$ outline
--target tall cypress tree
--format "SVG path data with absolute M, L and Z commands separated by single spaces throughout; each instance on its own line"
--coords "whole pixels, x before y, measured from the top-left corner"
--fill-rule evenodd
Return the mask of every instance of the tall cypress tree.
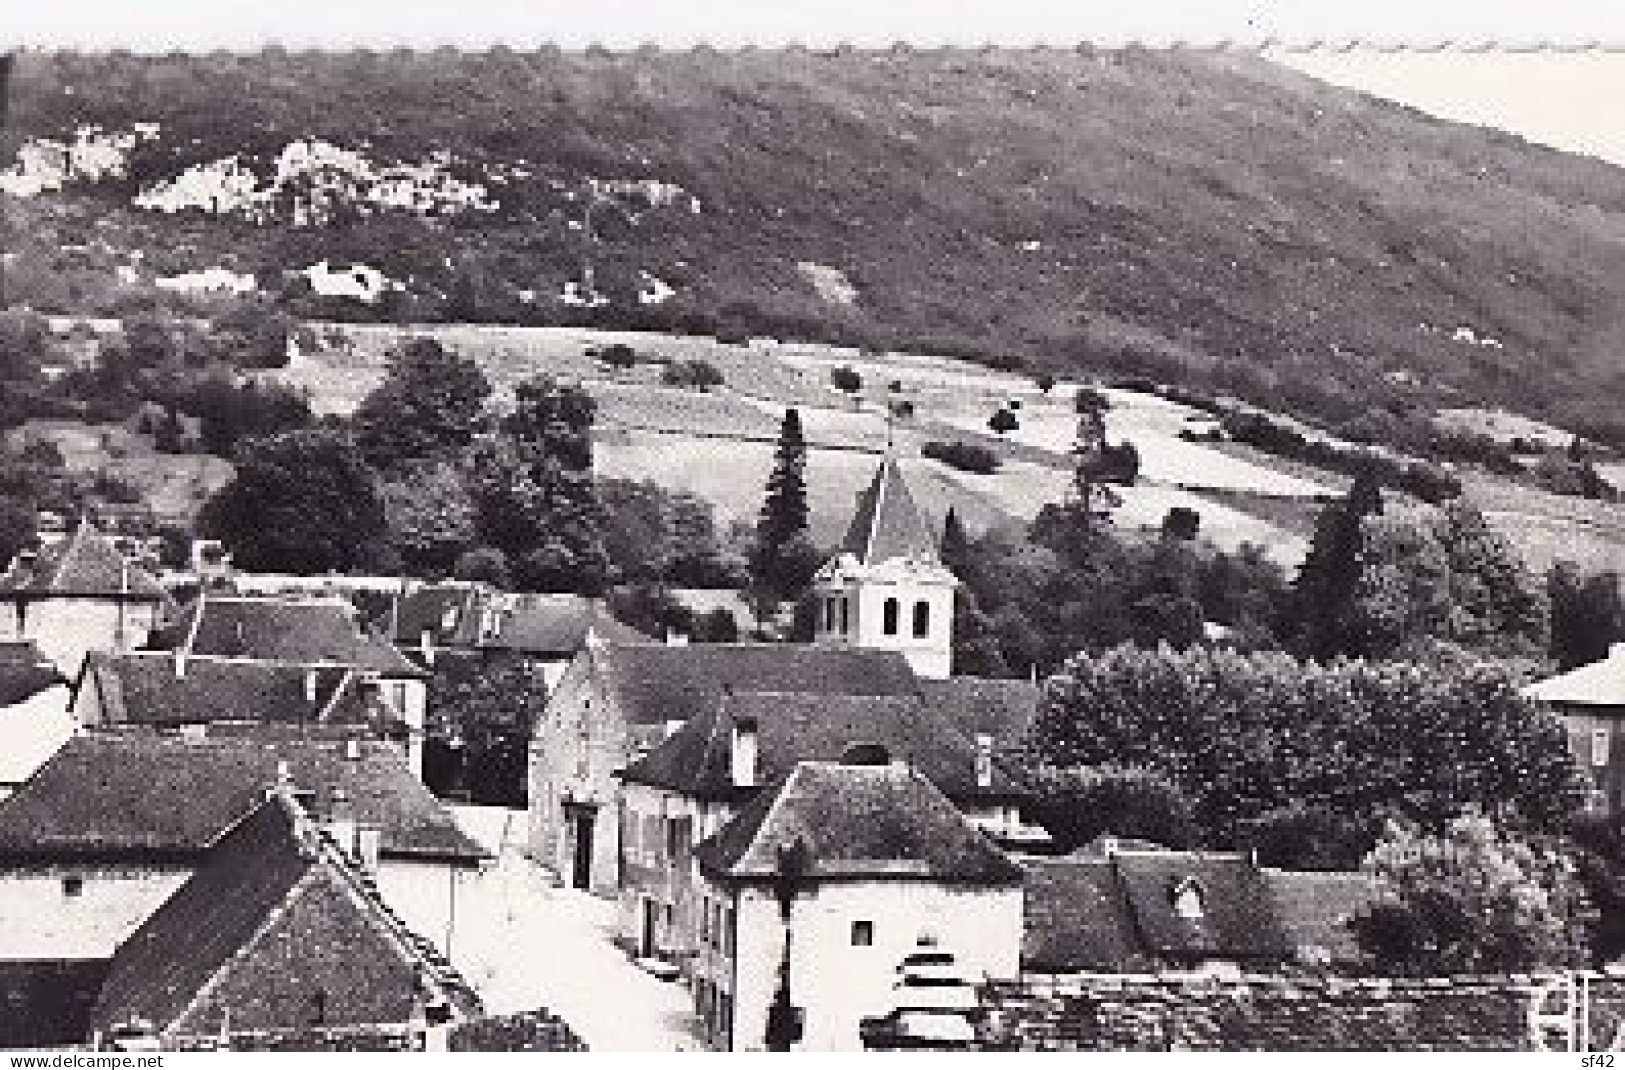
M 1357 476 L 1345 499 L 1327 504 L 1318 515 L 1310 546 L 1293 587 L 1293 621 L 1300 651 L 1307 657 L 1323 660 L 1342 654 L 1359 655 L 1363 644 L 1354 620 L 1354 602 L 1360 579 L 1361 525 L 1365 517 L 1382 512 L 1381 490 L 1373 475 L 1363 472 Z
M 807 447 L 798 410 L 790 407 L 783 418 L 776 448 L 774 464 L 766 483 L 766 493 L 757 528 L 757 538 L 751 562 L 753 586 L 765 596 L 776 599 L 792 598 L 809 582 L 816 565 L 816 555 L 809 540 L 805 472 Z
M 958 579 L 965 580 L 969 556 L 968 537 L 955 509 L 951 505 L 945 516 L 942 538 L 940 542 L 939 553 L 943 563 Z

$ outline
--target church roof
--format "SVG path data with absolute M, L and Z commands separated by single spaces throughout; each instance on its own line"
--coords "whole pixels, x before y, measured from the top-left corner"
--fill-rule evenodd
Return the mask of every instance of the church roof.
M 961 799 L 1014 797 L 1020 790 L 1002 766 L 994 762 L 989 783 L 979 784 L 976 743 L 914 694 L 892 695 L 740 691 L 724 694 L 713 708 L 699 713 L 621 773 L 625 780 L 704 799 L 726 799 L 742 793 L 732 782 L 731 742 L 738 725 L 755 725 L 758 741 L 758 780 L 765 784 L 781 778 L 803 761 L 838 761 L 853 748 L 862 745 L 878 746 L 893 758 L 909 763 L 948 796 Z
M 914 501 L 896 458 L 888 453 L 883 459 L 870 484 L 860 493 L 852 520 L 842 544 L 842 552 L 851 554 L 866 566 L 897 558 L 921 558 L 934 562 L 939 561 L 937 544 L 922 513 Z
M 906 659 L 897 652 L 848 647 L 758 643 L 670 646 L 657 643 L 611 643 L 589 652 L 608 687 L 613 693 L 629 725 L 662 725 L 714 710 L 726 692 L 775 691 L 822 695 L 913 695 L 918 682 Z
M 129 562 L 112 541 L 86 522 L 81 522 L 71 535 L 59 543 L 45 548 L 31 559 L 19 558 L 0 579 L 0 594 L 31 597 L 50 596 L 118 598 L 137 601 L 162 602 L 168 597 L 157 580 L 140 567 Z

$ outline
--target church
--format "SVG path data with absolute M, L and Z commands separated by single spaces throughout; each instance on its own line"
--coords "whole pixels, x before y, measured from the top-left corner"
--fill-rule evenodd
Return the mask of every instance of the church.
M 680 732 L 690 721 L 728 723 L 742 747 L 773 745 L 776 754 L 761 753 L 763 771 L 804 761 L 840 761 L 854 748 L 895 761 L 929 753 L 962 756 L 973 789 L 991 755 L 1022 737 L 1037 713 L 1038 688 L 1030 682 L 952 676 L 954 577 L 943 563 L 930 525 L 910 491 L 901 461 L 888 451 L 858 499 L 843 541 L 813 579 L 818 612 L 814 642 L 683 645 L 590 641 L 564 672 L 533 732 L 529 761 L 529 853 L 563 884 L 618 898 L 642 866 L 680 872 L 691 847 L 716 831 L 760 784 L 753 780 L 720 807 L 690 806 L 669 788 L 690 774 L 701 778 L 706 754 L 720 751 L 697 730 Z M 628 769 L 659 748 L 659 815 L 626 805 Z M 976 801 L 978 823 L 1009 818 L 1003 793 L 938 787 Z M 770 736 L 740 710 L 776 708 L 806 711 L 801 718 L 773 717 Z M 648 783 L 633 791 L 651 799 Z

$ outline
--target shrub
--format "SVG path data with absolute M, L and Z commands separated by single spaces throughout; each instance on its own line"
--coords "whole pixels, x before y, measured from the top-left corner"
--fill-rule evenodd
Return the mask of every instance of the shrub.
M 922 456 L 935 460 L 960 470 L 977 474 L 991 474 L 999 468 L 1000 460 L 992 450 L 975 443 L 959 441 L 943 441 L 933 440 L 923 443 L 920 449 Z
M 836 389 L 855 397 L 862 387 L 862 377 L 857 371 L 848 366 L 844 365 L 833 369 L 830 374 L 830 382 Z
M 607 366 L 620 370 L 629 370 L 637 364 L 637 353 L 631 346 L 623 343 L 614 343 L 598 348 L 593 355 Z
M 715 365 L 703 360 L 694 360 L 668 363 L 664 368 L 660 380 L 664 385 L 696 389 L 704 391 L 716 386 L 724 385 L 725 379 L 722 373 Z

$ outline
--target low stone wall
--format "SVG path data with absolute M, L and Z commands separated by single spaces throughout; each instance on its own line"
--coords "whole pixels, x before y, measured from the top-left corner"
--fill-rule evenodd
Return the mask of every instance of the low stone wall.
M 262 1051 L 266 1052 L 389 1051 L 440 1050 L 476 1052 L 585 1051 L 587 1046 L 564 1020 L 544 1009 L 521 1013 L 473 1019 L 425 1034 L 407 1023 L 391 1023 L 232 1033 L 223 1042 L 220 1036 L 188 1036 L 171 1039 L 165 1046 L 166 1050 L 193 1051 Z
M 987 985 L 981 992 L 982 1012 L 976 1018 L 978 1050 L 1205 1050 L 1228 1051 L 1358 1050 L 1461 1051 L 1536 1050 L 1536 1011 L 1545 1012 L 1545 1045 L 1564 1050 L 1563 1021 L 1582 1019 L 1558 976 L 1513 976 L 1409 979 L 1268 977 L 1231 979 L 1078 975 L 1061 977 L 1032 977 Z M 1625 1021 L 1625 977 L 1591 977 L 1586 984 L 1591 1049 L 1608 1048 Z

